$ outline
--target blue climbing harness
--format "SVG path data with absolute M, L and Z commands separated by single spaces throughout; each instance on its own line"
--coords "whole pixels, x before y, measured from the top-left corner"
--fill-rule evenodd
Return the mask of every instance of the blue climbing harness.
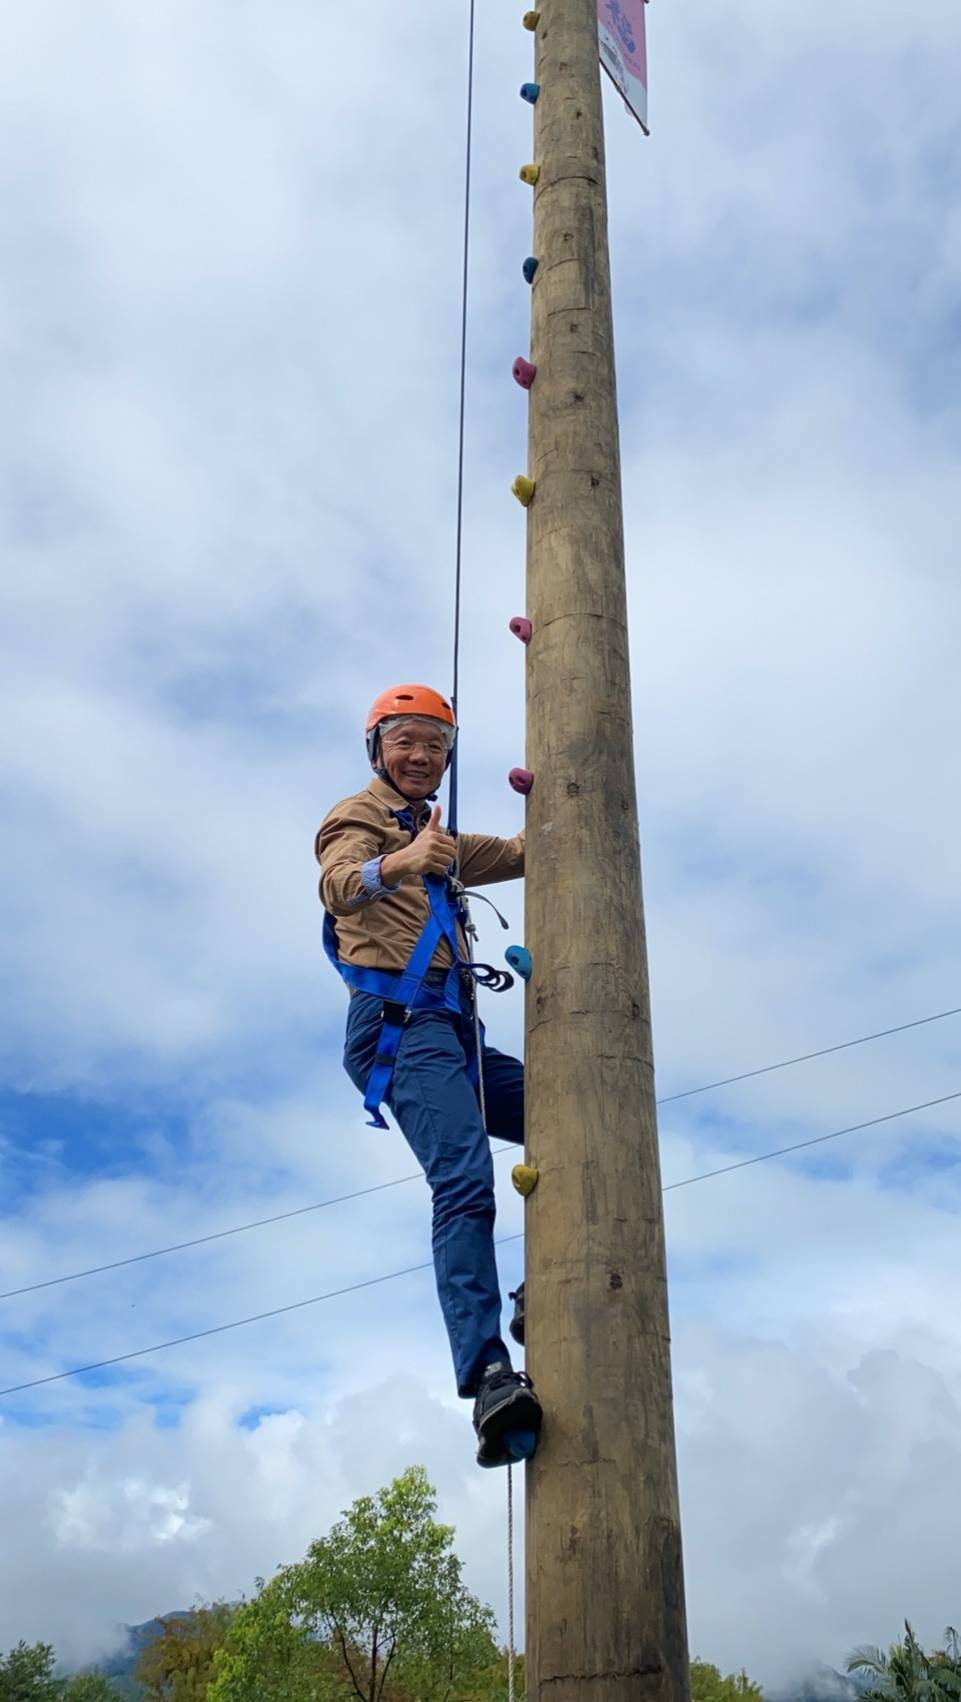
M 462 1010 L 462 971 L 471 967 L 460 958 L 457 928 L 463 914 L 444 876 L 427 875 L 423 877 L 431 911 L 404 972 L 394 973 L 345 963 L 340 959 L 334 917 L 325 912 L 323 939 L 326 954 L 349 988 L 383 999 L 384 1013 L 374 1062 L 366 1086 L 364 1105 L 372 1126 L 384 1129 L 389 1127 L 380 1109 L 388 1095 L 402 1035 L 411 1012 L 418 1009 L 445 1009 L 460 1017 Z M 424 985 L 440 940 L 447 940 L 453 960 L 442 986 Z
M 383 1000 L 383 1017 L 375 1058 L 366 1086 L 364 1108 L 369 1114 L 370 1127 L 389 1128 L 380 1108 L 388 1096 L 403 1032 L 413 1010 L 446 1010 L 459 1019 L 464 1015 L 464 981 L 469 977 L 475 999 L 477 985 L 499 992 L 513 986 L 513 976 L 489 965 L 460 957 L 459 926 L 466 931 L 469 923 L 464 889 L 442 874 L 422 876 L 429 903 L 429 915 L 404 971 L 396 973 L 345 963 L 340 958 L 334 917 L 325 911 L 323 937 L 325 953 L 349 988 Z M 426 980 L 441 940 L 446 940 L 453 958 L 442 984 Z M 451 765 L 450 832 L 456 835 L 456 750 Z M 417 830 L 412 811 L 391 811 L 401 825 L 415 837 Z M 469 1077 L 476 1087 L 480 1063 L 472 1050 L 468 1063 Z

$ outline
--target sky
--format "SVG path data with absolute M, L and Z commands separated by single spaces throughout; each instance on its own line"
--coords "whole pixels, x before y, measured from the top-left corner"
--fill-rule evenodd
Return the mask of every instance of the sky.
M 41 1289 L 32 1285 L 411 1175 L 403 1137 L 370 1130 L 340 1065 L 344 993 L 322 957 L 312 836 L 330 804 L 364 784 L 363 714 L 386 683 L 450 680 L 466 6 L 335 8 L 302 0 L 60 4 L 5 7 L 0 83 L 0 360 L 7 403 L 0 426 L 0 774 L 4 825 L 0 890 L 0 1291 L 0 1360 L 3 1389 L 378 1278 L 429 1260 L 428 1194 L 420 1179 L 189 1250 Z M 649 9 L 650 140 L 607 90 L 608 161 L 638 774 L 658 1085 L 663 1096 L 955 1008 L 960 992 L 956 512 L 961 458 L 961 221 L 957 201 L 961 20 L 951 0 L 789 8 L 781 0 L 657 1 Z M 907 1614 L 929 1644 L 958 1616 L 957 1504 L 961 1488 L 961 1099 L 665 1195 L 681 1498 L 691 1651 L 776 1687 L 864 1642 L 890 1643 Z M 0 1398 L 0 1648 L 43 1637 L 74 1663 L 109 1649 L 121 1624 L 244 1590 L 305 1550 L 348 1503 L 417 1461 L 428 1468 L 475 1590 L 505 1611 L 505 1482 L 475 1469 L 468 1407 L 458 1402 L 427 1269 L 232 1331 Z M 523 516 L 508 487 L 525 462 L 526 401 L 509 368 L 528 347 L 530 198 L 516 171 L 530 156 L 531 39 L 501 1 L 478 9 L 461 699 L 463 825 L 510 834 L 523 817 L 504 775 L 523 758 L 523 654 L 506 625 L 523 607 Z M 961 1017 L 954 1017 L 662 1107 L 665 1184 L 961 1091 Z M 522 1046 L 518 994 L 486 1001 L 492 1040 Z M 499 1159 L 499 1235 L 517 1236 L 523 1211 Z M 515 940 L 524 937 L 520 886 L 499 889 Z M 500 1248 L 505 1290 L 521 1273 L 520 1241 Z M 481 907 L 481 946 L 502 945 Z

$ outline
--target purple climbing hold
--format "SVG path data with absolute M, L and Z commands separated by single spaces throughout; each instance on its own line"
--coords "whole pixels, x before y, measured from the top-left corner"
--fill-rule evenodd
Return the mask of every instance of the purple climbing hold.
M 532 623 L 527 617 L 516 616 L 511 619 L 509 626 L 511 633 L 526 645 L 530 643 L 533 631 Z
M 526 796 L 531 792 L 534 782 L 534 776 L 532 772 L 522 768 L 513 768 L 510 772 L 508 777 L 510 785 L 515 792 Z
M 512 367 L 512 374 L 518 385 L 527 390 L 531 388 L 537 373 L 537 366 L 519 355 L 515 360 Z

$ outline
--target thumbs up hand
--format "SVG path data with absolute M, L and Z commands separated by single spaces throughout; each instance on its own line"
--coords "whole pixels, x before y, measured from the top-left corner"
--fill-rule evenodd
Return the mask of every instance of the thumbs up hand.
M 381 877 L 385 885 L 394 885 L 430 874 L 444 874 L 456 858 L 456 842 L 441 826 L 441 808 L 435 804 L 428 822 L 407 848 L 384 857 L 381 867 Z

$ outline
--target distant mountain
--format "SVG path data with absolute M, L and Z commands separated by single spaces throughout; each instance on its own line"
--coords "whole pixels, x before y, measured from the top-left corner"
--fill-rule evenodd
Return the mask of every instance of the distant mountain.
M 817 1664 L 797 1679 L 778 1689 L 765 1691 L 766 1702 L 861 1702 L 869 1682 L 861 1675 L 847 1676 L 826 1665 Z M 108 1659 L 98 1663 L 95 1669 L 113 1680 L 120 1695 L 134 1702 L 140 1702 L 143 1692 L 133 1676 L 142 1652 L 163 1630 L 162 1620 L 189 1618 L 189 1613 L 178 1610 L 141 1624 L 123 1626 L 124 1640 Z
M 122 1627 L 123 1639 L 118 1648 L 108 1657 L 97 1663 L 92 1670 L 101 1673 L 112 1680 L 121 1696 L 139 1700 L 143 1693 L 134 1676 L 135 1670 L 144 1649 L 162 1633 L 163 1627 L 162 1619 L 184 1619 L 190 1617 L 187 1612 L 176 1610 L 168 1614 L 137 1625 L 126 1625 Z
M 776 1690 L 766 1691 L 767 1702 L 861 1702 L 867 1685 L 865 1680 L 859 1676 L 845 1675 L 826 1665 L 818 1664 L 797 1679 Z

